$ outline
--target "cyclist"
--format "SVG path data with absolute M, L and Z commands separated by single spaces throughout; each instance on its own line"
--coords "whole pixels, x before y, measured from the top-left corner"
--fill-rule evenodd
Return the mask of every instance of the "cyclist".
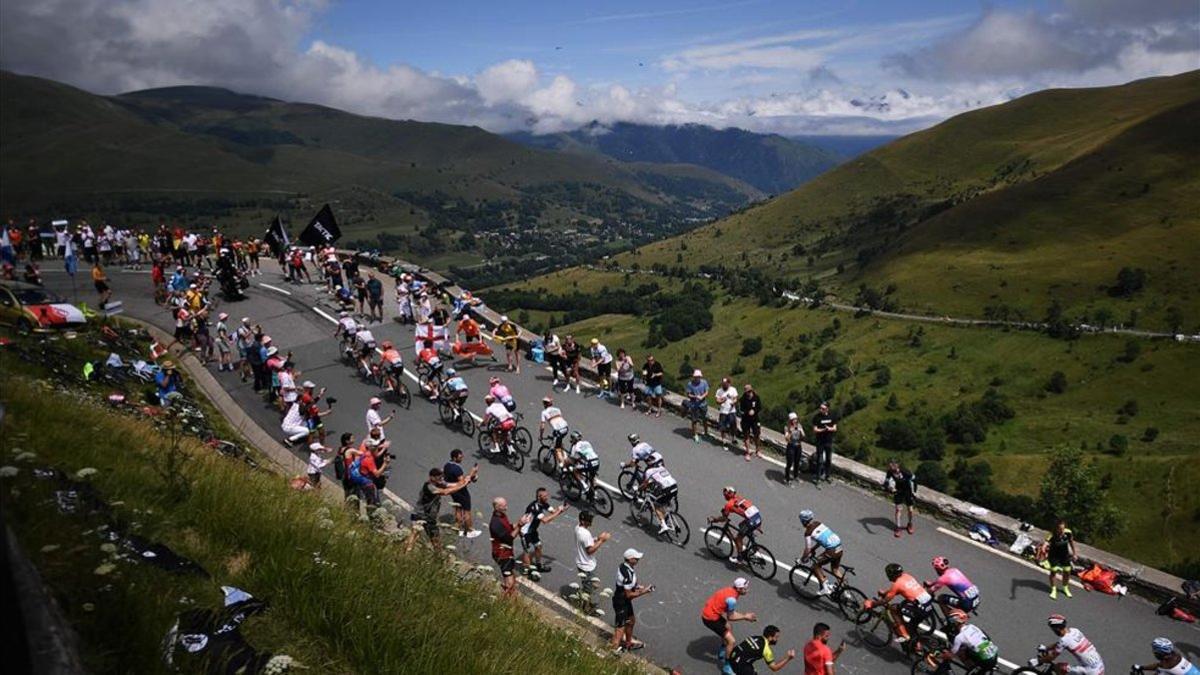
M 718 653 L 719 660 L 723 665 L 735 647 L 735 641 L 730 623 L 737 621 L 746 621 L 755 622 L 757 618 L 755 612 L 736 612 L 737 600 L 748 592 L 749 582 L 745 577 L 737 577 L 731 586 L 719 589 L 706 600 L 702 609 L 701 618 L 704 626 L 720 637 L 723 643 Z
M 1067 664 L 1056 664 L 1056 668 L 1061 672 L 1084 675 L 1104 675 L 1105 670 L 1103 661 L 1097 649 L 1078 628 L 1068 627 L 1066 617 L 1056 614 L 1047 618 L 1048 627 L 1059 637 L 1058 641 L 1043 653 L 1029 662 L 1032 667 L 1040 663 L 1052 663 L 1064 650 L 1074 655 L 1080 665 L 1076 666 L 1067 666 Z
M 496 400 L 492 395 L 488 393 L 485 397 L 486 409 L 483 421 L 483 427 L 491 434 L 493 442 L 491 453 L 496 454 L 504 450 L 509 442 L 510 432 L 516 427 L 516 422 L 511 412 L 501 403 Z
M 583 488 L 584 492 L 590 494 L 600 467 L 600 459 L 590 442 L 583 439 L 582 433 L 576 430 L 570 433 L 571 447 L 567 458 L 568 464 L 573 476 Z
M 553 397 L 547 396 L 542 399 L 543 409 L 540 416 L 539 427 L 539 440 L 544 439 L 547 428 L 549 426 L 557 466 L 561 469 L 565 464 L 565 454 L 563 442 L 569 433 L 569 426 L 560 409 L 554 405 Z
M 670 528 L 666 521 L 666 511 L 678 492 L 678 486 L 676 481 L 665 466 L 660 465 L 647 469 L 640 486 L 640 493 L 646 495 L 651 501 L 651 505 L 660 522 L 659 534 L 669 532 Z
M 764 630 L 761 636 L 751 636 L 742 641 L 734 648 L 723 672 L 735 675 L 755 675 L 754 663 L 761 660 L 767 665 L 771 672 L 776 672 L 780 670 L 796 657 L 795 649 L 788 650 L 782 659 L 776 662 L 772 648 L 778 641 L 780 629 L 773 625 L 768 625 Z
M 914 577 L 904 571 L 902 566 L 896 563 L 890 563 L 885 566 L 885 575 L 891 584 L 890 588 L 882 589 L 878 592 L 878 600 L 885 605 L 885 618 L 890 626 L 896 631 L 896 644 L 907 642 L 910 638 L 910 628 L 917 626 L 929 616 L 932 611 L 932 597 Z M 876 600 L 868 600 L 863 606 L 868 610 L 876 604 Z M 899 595 L 902 599 L 898 607 L 891 604 L 891 600 Z
M 1152 640 L 1151 647 L 1156 661 L 1147 665 L 1133 665 L 1133 672 L 1154 672 L 1163 675 L 1200 675 L 1200 667 L 1195 666 L 1177 650 L 1171 640 L 1164 637 L 1159 637 Z
M 733 563 L 740 562 L 743 550 L 743 541 L 747 535 L 760 528 L 762 524 L 762 516 L 758 509 L 750 500 L 738 495 L 735 488 L 729 485 L 722 489 L 725 502 L 720 515 L 708 519 L 711 524 L 729 522 L 731 515 L 736 514 L 743 518 L 737 527 L 734 542 L 734 552 L 728 560 Z
M 339 318 L 335 332 L 335 337 L 340 337 L 342 346 L 347 346 L 354 342 L 354 337 L 359 327 L 349 311 L 342 310 L 339 314 Z
M 489 379 L 489 392 L 495 399 L 501 403 L 511 412 L 515 410 L 516 406 L 515 400 L 507 386 L 503 384 L 499 377 L 494 376 Z
M 948 638 L 951 642 L 950 647 L 940 655 L 941 662 L 935 671 L 936 675 L 948 675 L 952 672 L 951 662 L 955 658 L 968 667 L 968 675 L 990 675 L 996 669 L 999 650 L 983 630 L 970 623 L 966 612 L 960 609 L 952 609 L 947 612 L 945 630 Z
M 639 484 L 642 480 L 646 469 L 665 464 L 663 456 L 647 443 L 640 440 L 638 434 L 632 432 L 627 438 L 631 445 L 630 455 L 631 459 L 621 465 L 621 468 L 634 468 L 635 481 Z
M 816 520 L 813 511 L 805 509 L 800 512 L 799 518 L 805 529 L 805 548 L 799 562 L 804 562 L 813 556 L 812 569 L 821 587 L 817 595 L 829 595 L 835 587 L 827 581 L 821 565 L 828 563 L 831 572 L 839 581 L 843 580 L 840 565 L 843 554 L 842 543 L 839 536 L 824 524 Z M 817 555 L 817 548 L 824 550 Z
M 418 365 L 423 367 L 428 373 L 425 389 L 425 394 L 432 399 L 436 397 L 438 388 L 438 382 L 442 380 L 442 364 L 440 355 L 436 349 L 432 340 L 424 340 L 417 356 Z
M 378 365 L 382 372 L 383 372 L 398 382 L 403 378 L 403 361 L 402 356 L 391 341 L 384 341 L 381 345 L 382 351 Z
M 956 608 L 968 612 L 975 610 L 979 603 L 980 599 L 978 588 L 958 569 L 950 566 L 948 559 L 943 556 L 937 556 L 931 560 L 933 569 L 940 576 L 935 580 L 925 582 L 924 586 L 932 594 L 942 588 L 948 588 L 953 594 L 942 594 L 936 597 L 936 601 L 945 610 L 949 608 Z
M 376 342 L 374 337 L 370 330 L 364 327 L 360 327 L 354 334 L 356 349 L 358 357 L 358 364 L 364 374 L 370 376 L 370 366 L 374 350 L 376 346 Z
M 449 368 L 445 371 L 446 379 L 441 388 L 441 396 L 452 408 L 455 420 L 459 419 L 463 413 L 469 393 L 469 389 L 467 384 L 454 368 Z

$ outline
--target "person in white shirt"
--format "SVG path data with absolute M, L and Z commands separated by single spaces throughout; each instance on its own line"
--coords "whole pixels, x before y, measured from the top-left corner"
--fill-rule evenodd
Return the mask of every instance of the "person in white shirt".
M 286 361 L 283 368 L 278 373 L 279 388 L 281 407 L 284 410 L 298 400 L 299 396 L 295 381 L 294 366 L 290 361 Z
M 729 378 L 724 377 L 715 395 L 715 399 L 718 405 L 719 419 L 719 432 L 722 445 L 728 446 L 729 441 L 737 441 L 736 416 L 739 393 Z
M 557 466 L 561 468 L 564 464 L 565 457 L 564 448 L 564 440 L 569 433 L 569 426 L 560 409 L 555 405 L 552 397 L 547 396 L 543 400 L 543 410 L 540 415 L 539 428 L 539 440 L 543 440 L 548 426 L 551 434 Z
M 379 412 L 382 401 L 377 397 L 372 397 L 369 402 L 369 406 L 365 416 L 366 421 L 367 433 L 369 434 L 372 429 L 378 427 L 380 431 L 381 438 L 386 438 L 384 427 L 393 420 L 395 413 L 394 411 L 384 418 Z
M 289 446 L 309 436 L 310 430 L 301 411 L 299 403 L 295 401 L 287 410 L 281 424 L 281 428 L 284 434 L 284 445 Z
M 613 386 L 612 377 L 613 357 L 606 347 L 598 339 L 592 338 L 590 349 L 593 367 L 597 371 L 600 382 L 600 389 L 597 394 L 597 398 L 604 398 L 611 394 L 610 390 Z
M 666 520 L 666 512 L 678 491 L 678 486 L 676 481 L 665 466 L 660 465 L 647 470 L 641 485 L 641 491 L 651 499 L 652 508 L 659 519 L 660 525 L 659 534 L 667 532 L 671 529 Z
M 324 455 L 330 455 L 334 450 L 325 446 L 318 442 L 314 442 L 309 445 L 309 453 L 307 473 L 309 485 L 315 489 L 319 489 L 322 469 L 329 464 L 329 460 L 325 459 Z
M 579 513 L 579 522 L 575 529 L 576 553 L 575 561 L 578 572 L 585 573 L 590 578 L 597 566 L 595 555 L 602 545 L 611 538 L 611 533 L 602 531 L 599 535 L 593 536 L 590 530 L 594 516 L 590 511 L 584 510 Z
M 356 347 L 358 352 L 358 364 L 361 370 L 366 376 L 370 377 L 370 364 L 373 359 L 376 342 L 374 337 L 370 330 L 365 328 L 359 328 L 354 335 Z
M 489 393 L 484 399 L 487 405 L 482 423 L 482 427 L 488 430 L 492 437 L 493 443 L 490 451 L 494 454 L 502 451 L 508 443 L 511 430 L 516 427 L 514 417 L 506 406 Z
M 1104 675 L 1105 670 L 1104 663 L 1097 649 L 1078 628 L 1068 627 L 1066 617 L 1054 613 L 1047 620 L 1048 626 L 1060 639 L 1043 654 L 1030 661 L 1031 667 L 1041 663 L 1051 663 L 1064 651 L 1074 654 L 1079 666 L 1068 666 L 1066 673 L 1082 675 Z

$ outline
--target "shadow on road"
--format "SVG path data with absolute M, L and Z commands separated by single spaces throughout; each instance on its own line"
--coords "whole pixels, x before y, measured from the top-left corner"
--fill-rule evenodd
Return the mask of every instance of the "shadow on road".
M 877 534 L 877 529 L 885 532 L 889 532 L 893 530 L 895 526 L 894 522 L 888 518 L 880 517 L 867 517 L 859 519 L 860 523 L 869 534 Z
M 1010 592 L 1010 599 L 1017 599 L 1017 588 L 1025 588 L 1033 590 L 1040 594 L 1047 594 L 1050 590 L 1048 583 L 1041 580 L 1026 579 L 1014 578 L 1011 583 Z

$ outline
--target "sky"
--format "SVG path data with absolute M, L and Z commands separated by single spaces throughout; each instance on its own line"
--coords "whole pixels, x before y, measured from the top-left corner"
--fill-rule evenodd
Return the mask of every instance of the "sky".
M 900 134 L 923 128 L 956 114 L 1050 87 L 1101 86 L 1200 68 L 1200 0 L 1065 0 L 972 2 L 960 0 L 697 0 L 593 2 L 345 0 L 3 0 L 0 4 L 0 68 L 60 80 L 103 95 L 179 84 L 208 85 L 392 118 L 477 125 L 495 132 L 569 130 L 591 122 L 697 123 L 785 134 Z

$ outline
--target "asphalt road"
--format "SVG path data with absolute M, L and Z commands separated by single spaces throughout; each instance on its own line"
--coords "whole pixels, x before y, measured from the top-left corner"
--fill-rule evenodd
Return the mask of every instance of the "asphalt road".
M 1124 673 L 1132 663 L 1149 661 L 1149 641 L 1160 634 L 1170 637 L 1195 661 L 1200 654 L 1200 629 L 1155 616 L 1153 605 L 1134 597 L 1119 599 L 1074 588 L 1074 599 L 1049 600 L 1045 573 L 972 542 L 935 520 L 920 516 L 915 534 L 893 538 L 890 502 L 839 481 L 816 488 L 810 484 L 782 485 L 782 467 L 763 459 L 751 463 L 711 442 L 692 442 L 685 421 L 670 414 L 657 420 L 585 394 L 553 393 L 571 426 L 584 432 L 602 456 L 601 479 L 615 485 L 619 463 L 628 458 L 627 434 L 635 431 L 662 453 L 681 486 L 680 508 L 692 527 L 692 538 L 683 549 L 658 540 L 632 523 L 627 502 L 618 499 L 612 518 L 597 518 L 593 531 L 610 531 L 614 538 L 598 552 L 598 574 L 606 587 L 611 584 L 623 549 L 633 546 L 647 554 L 637 569 L 641 582 L 656 585 L 657 591 L 636 601 L 638 637 L 647 641 L 646 655 L 658 663 L 691 672 L 715 669 L 716 638 L 701 625 L 698 614 L 708 594 L 748 572 L 709 555 L 702 545 L 705 517 L 720 510 L 722 485 L 733 484 L 764 511 L 764 542 L 775 554 L 781 566 L 773 582 L 755 580 L 738 609 L 757 612 L 759 624 L 735 623 L 738 639 L 771 622 L 782 627 L 781 648 L 802 647 L 816 621 L 828 622 L 850 648 L 839 662 L 838 673 L 905 673 L 910 667 L 896 648 L 871 649 L 856 636 L 853 626 L 822 601 L 811 605 L 795 595 L 787 579 L 787 566 L 803 549 L 797 513 L 807 507 L 843 537 L 846 562 L 859 570 L 852 583 L 868 593 L 884 586 L 883 565 L 895 561 L 925 580 L 934 576 L 928 562 L 933 555 L 945 555 L 980 587 L 983 599 L 977 622 L 999 646 L 1004 661 L 1020 663 L 1033 655 L 1038 644 L 1053 641 L 1044 619 L 1051 613 L 1065 613 L 1099 648 L 1111 673 Z M 242 315 L 262 324 L 282 350 L 291 350 L 301 372 L 297 380 L 312 379 L 338 398 L 335 412 L 326 419 L 331 445 L 344 430 L 364 435 L 367 398 L 380 393 L 340 360 L 333 336 L 332 306 L 320 286 L 291 286 L 273 271 L 254 278 L 248 300 L 220 304 L 235 323 Z M 537 471 L 531 460 L 521 474 L 479 456 L 474 440 L 441 425 L 434 406 L 418 399 L 386 429 L 396 455 L 389 488 L 411 504 L 430 467 L 444 464 L 451 448 L 463 448 L 469 462 L 481 462 L 480 481 L 472 488 L 477 527 L 485 530 L 492 496 L 507 496 L 514 519 L 532 499 L 537 486 L 550 487 L 556 504 L 561 498 L 554 482 Z M 542 528 L 546 554 L 554 567 L 539 584 L 555 594 L 575 579 L 573 530 L 578 509 L 573 505 L 566 515 Z M 116 299 L 124 301 L 125 312 L 171 330 L 170 316 L 151 301 L 149 275 L 109 270 Z M 504 376 L 534 434 L 541 398 L 550 392 L 550 374 L 536 364 L 525 363 L 520 376 Z M 262 427 L 273 433 L 279 429 L 279 415 L 233 373 L 218 373 L 218 379 Z M 488 377 L 503 367 L 493 364 L 459 368 L 472 388 L 470 408 L 480 414 Z M 396 310 L 388 288 L 387 323 L 371 328 L 378 339 L 394 339 L 398 346 L 412 345 L 412 328 L 391 321 Z M 471 540 L 446 536 L 461 553 L 483 563 L 491 559 L 487 535 Z M 69 279 L 47 264 L 46 284 L 71 298 Z M 80 282 L 80 300 L 94 301 L 90 286 Z

